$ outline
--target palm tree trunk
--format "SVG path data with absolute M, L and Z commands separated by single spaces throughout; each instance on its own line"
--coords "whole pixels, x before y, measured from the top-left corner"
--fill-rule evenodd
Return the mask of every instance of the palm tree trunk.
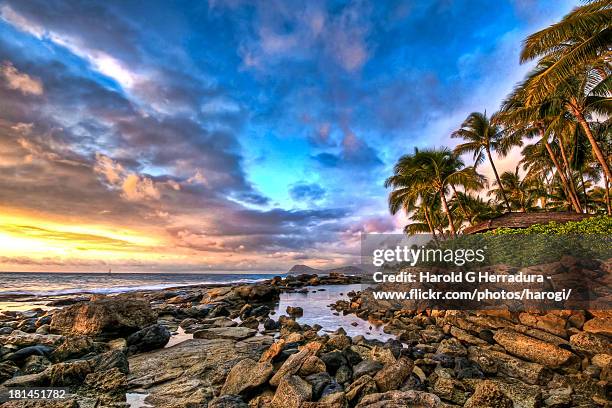
M 576 199 L 571 193 L 569 189 L 569 184 L 564 172 L 563 172 L 559 162 L 552 149 L 544 133 L 543 129 L 540 129 L 541 140 L 544 144 L 547 151 L 557 171 L 560 176 L 562 184 L 567 193 L 570 198 L 572 205 L 576 213 L 581 213 L 580 207 L 576 201 Z
M 585 212 L 588 213 L 588 197 L 585 184 L 583 172 L 580 172 L 581 184 L 584 198 L 583 203 Z
M 467 213 L 460 199 L 459 198 L 457 191 L 454 185 L 452 184 L 451 183 L 451 187 L 453 191 L 454 196 L 465 219 L 467 219 L 471 226 L 473 224 L 469 218 Z
M 423 207 L 425 218 L 428 225 L 430 231 L 432 235 L 433 239 L 437 241 L 437 240 L 434 228 L 429 215 L 429 211 L 425 202 L 423 201 L 422 205 Z
M 603 154 L 584 116 L 578 109 L 572 108 L 574 115 L 583 128 L 588 139 L 590 143 L 594 154 L 596 158 L 602 167 L 603 170 L 609 180 L 612 180 L 612 172 L 609 167 Z
M 582 210 L 578 196 L 575 184 L 573 179 L 571 176 L 571 168 L 568 161 L 566 153 L 565 148 L 561 139 L 559 139 L 559 146 L 562 158 L 564 164 L 564 168 L 568 172 L 563 174 L 568 177 L 568 184 L 570 189 L 570 193 L 573 198 L 577 204 L 576 210 L 578 208 L 580 213 Z
M 607 213 L 608 215 L 612 215 L 612 207 L 610 198 L 609 187 L 609 181 L 608 177 L 604 174 L 604 180 L 605 194 Z
M 512 212 L 502 184 L 495 166 L 489 148 L 487 148 L 486 151 L 489 161 L 491 165 L 497 182 L 503 197 L 508 212 Z
M 443 188 L 439 190 L 439 192 L 440 196 L 442 205 L 446 213 L 449 224 L 449 226 L 451 233 L 453 237 L 456 237 L 456 232 L 453 221 L 444 192 Z

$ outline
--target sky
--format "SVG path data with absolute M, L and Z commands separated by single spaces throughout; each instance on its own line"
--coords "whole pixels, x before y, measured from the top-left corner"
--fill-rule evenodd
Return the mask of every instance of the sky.
M 0 0 L 0 271 L 215 271 L 283 271 L 295 264 L 330 267 L 355 263 L 361 233 L 400 232 L 406 217 L 389 215 L 383 183 L 398 158 L 418 147 L 454 146 L 450 135 L 472 110 L 492 112 L 528 69 L 517 60 L 524 37 L 558 20 L 578 3 L 573 0 L 525 0 L 285 1 L 210 0 L 206 1 L 118 1 Z M 515 168 L 517 154 L 499 160 L 501 171 Z M 481 172 L 490 176 L 490 169 L 483 165 Z

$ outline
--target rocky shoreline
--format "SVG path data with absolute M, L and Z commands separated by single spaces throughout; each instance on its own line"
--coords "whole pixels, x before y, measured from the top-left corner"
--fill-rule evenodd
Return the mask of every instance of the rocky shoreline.
M 343 329 L 328 334 L 316 325 L 300 324 L 301 307 L 287 307 L 283 316 L 273 315 L 281 292 L 311 291 L 322 285 L 344 285 L 358 283 L 360 278 L 334 273 L 324 277 L 310 274 L 274 278 L 258 284 L 194 287 L 140 292 L 111 296 L 62 298 L 56 309 L 0 313 L 0 395 L 10 387 L 68 387 L 72 397 L 63 401 L 4 401 L 1 407 L 127 407 L 126 393 L 141 393 L 148 407 L 266 408 L 417 407 L 609 407 L 612 372 L 612 311 L 554 311 L 543 313 L 396 310 L 390 305 L 374 309 L 369 290 L 348 293 L 350 300 L 341 300 L 330 306 L 338 312 L 368 320 L 396 338 L 384 342 L 360 336 L 348 337 Z M 193 338 L 165 348 L 176 331 Z

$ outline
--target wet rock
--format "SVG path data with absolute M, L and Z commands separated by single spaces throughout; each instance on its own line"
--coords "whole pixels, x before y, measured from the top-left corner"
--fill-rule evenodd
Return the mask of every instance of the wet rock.
M 51 323 L 51 332 L 69 335 L 84 335 L 110 339 L 131 334 L 146 326 L 156 323 L 157 315 L 150 307 L 149 302 L 129 296 L 117 296 L 113 297 L 103 297 L 90 301 L 69 306 L 54 313 Z
M 264 321 L 263 325 L 265 330 L 270 331 L 277 330 L 279 327 L 278 323 L 272 319 L 268 318 Z
M 376 393 L 365 396 L 357 405 L 356 408 L 403 408 L 407 407 L 422 408 L 442 408 L 443 404 L 437 396 L 433 394 L 424 392 L 411 390 L 407 391 L 399 391 L 395 390 L 384 393 Z
M 287 306 L 286 311 L 289 316 L 294 317 L 298 317 L 303 315 L 303 308 L 299 307 Z
M 581 332 L 570 337 L 570 343 L 572 347 L 578 350 L 592 354 L 612 354 L 612 346 L 609 339 L 604 336 L 592 333 L 585 332 Z
M 164 347 L 168 342 L 171 336 L 170 331 L 164 326 L 159 324 L 155 324 L 144 328 L 128 336 L 126 340 L 128 346 L 128 350 L 132 353 L 143 352 L 149 351 Z
M 505 348 L 508 352 L 521 358 L 541 364 L 547 367 L 555 368 L 567 364 L 573 360 L 576 361 L 576 356 L 569 351 L 554 345 L 516 332 L 508 329 L 497 330 L 497 332 L 494 336 L 495 341 Z
M 222 395 L 211 400 L 208 405 L 208 408 L 247 408 L 249 407 L 240 396 L 234 395 Z
M 73 336 L 69 337 L 66 337 L 63 342 L 58 348 L 54 350 L 50 357 L 54 360 L 58 362 L 70 359 L 82 357 L 83 356 L 94 351 L 95 349 L 94 341 L 90 337 L 84 336 Z
M 230 371 L 220 392 L 221 395 L 226 394 L 238 395 L 246 393 L 266 383 L 273 373 L 273 365 L 269 362 L 257 362 L 249 358 L 246 358 L 237 363 Z
M 265 284 L 257 284 L 255 285 L 245 285 L 232 288 L 232 292 L 244 300 L 250 303 L 259 302 L 269 302 L 277 300 L 280 292 L 278 288 L 274 286 Z
M 513 408 L 513 401 L 504 394 L 498 384 L 491 381 L 483 381 L 478 384 L 472 396 L 467 401 L 464 406 L 464 408 Z
M 326 344 L 326 350 L 343 350 L 351 346 L 351 338 L 343 334 L 338 335 L 331 335 Z
M 357 379 L 362 376 L 365 375 L 373 376 L 383 368 L 383 364 L 377 361 L 367 359 L 362 361 L 353 367 L 353 379 Z
M 299 408 L 303 402 L 311 400 L 312 396 L 312 388 L 310 384 L 296 375 L 289 375 L 284 377 L 280 382 L 272 400 L 272 406 L 279 408 Z
M 267 316 L 269 315 L 271 311 L 269 307 L 265 305 L 261 305 L 252 309 L 250 313 L 250 316 L 258 317 L 262 317 Z
M 387 364 L 379 371 L 376 374 L 373 378 L 377 386 L 379 391 L 384 392 L 400 388 L 400 387 L 412 372 L 414 365 L 413 361 L 407 358 L 403 357 L 393 363 Z
M 196 339 L 223 339 L 242 340 L 254 336 L 257 332 L 257 330 L 245 327 L 229 327 L 227 328 L 210 328 L 197 331 L 192 335 Z

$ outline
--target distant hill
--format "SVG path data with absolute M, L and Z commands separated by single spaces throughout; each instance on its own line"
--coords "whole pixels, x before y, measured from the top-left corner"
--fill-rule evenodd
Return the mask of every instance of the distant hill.
M 307 266 L 308 265 L 299 264 L 294 266 L 286 273 L 291 274 L 325 274 L 336 273 L 348 275 L 357 275 L 362 274 L 366 271 L 358 267 L 352 266 L 348 266 L 336 268 L 326 269 L 318 269 Z

